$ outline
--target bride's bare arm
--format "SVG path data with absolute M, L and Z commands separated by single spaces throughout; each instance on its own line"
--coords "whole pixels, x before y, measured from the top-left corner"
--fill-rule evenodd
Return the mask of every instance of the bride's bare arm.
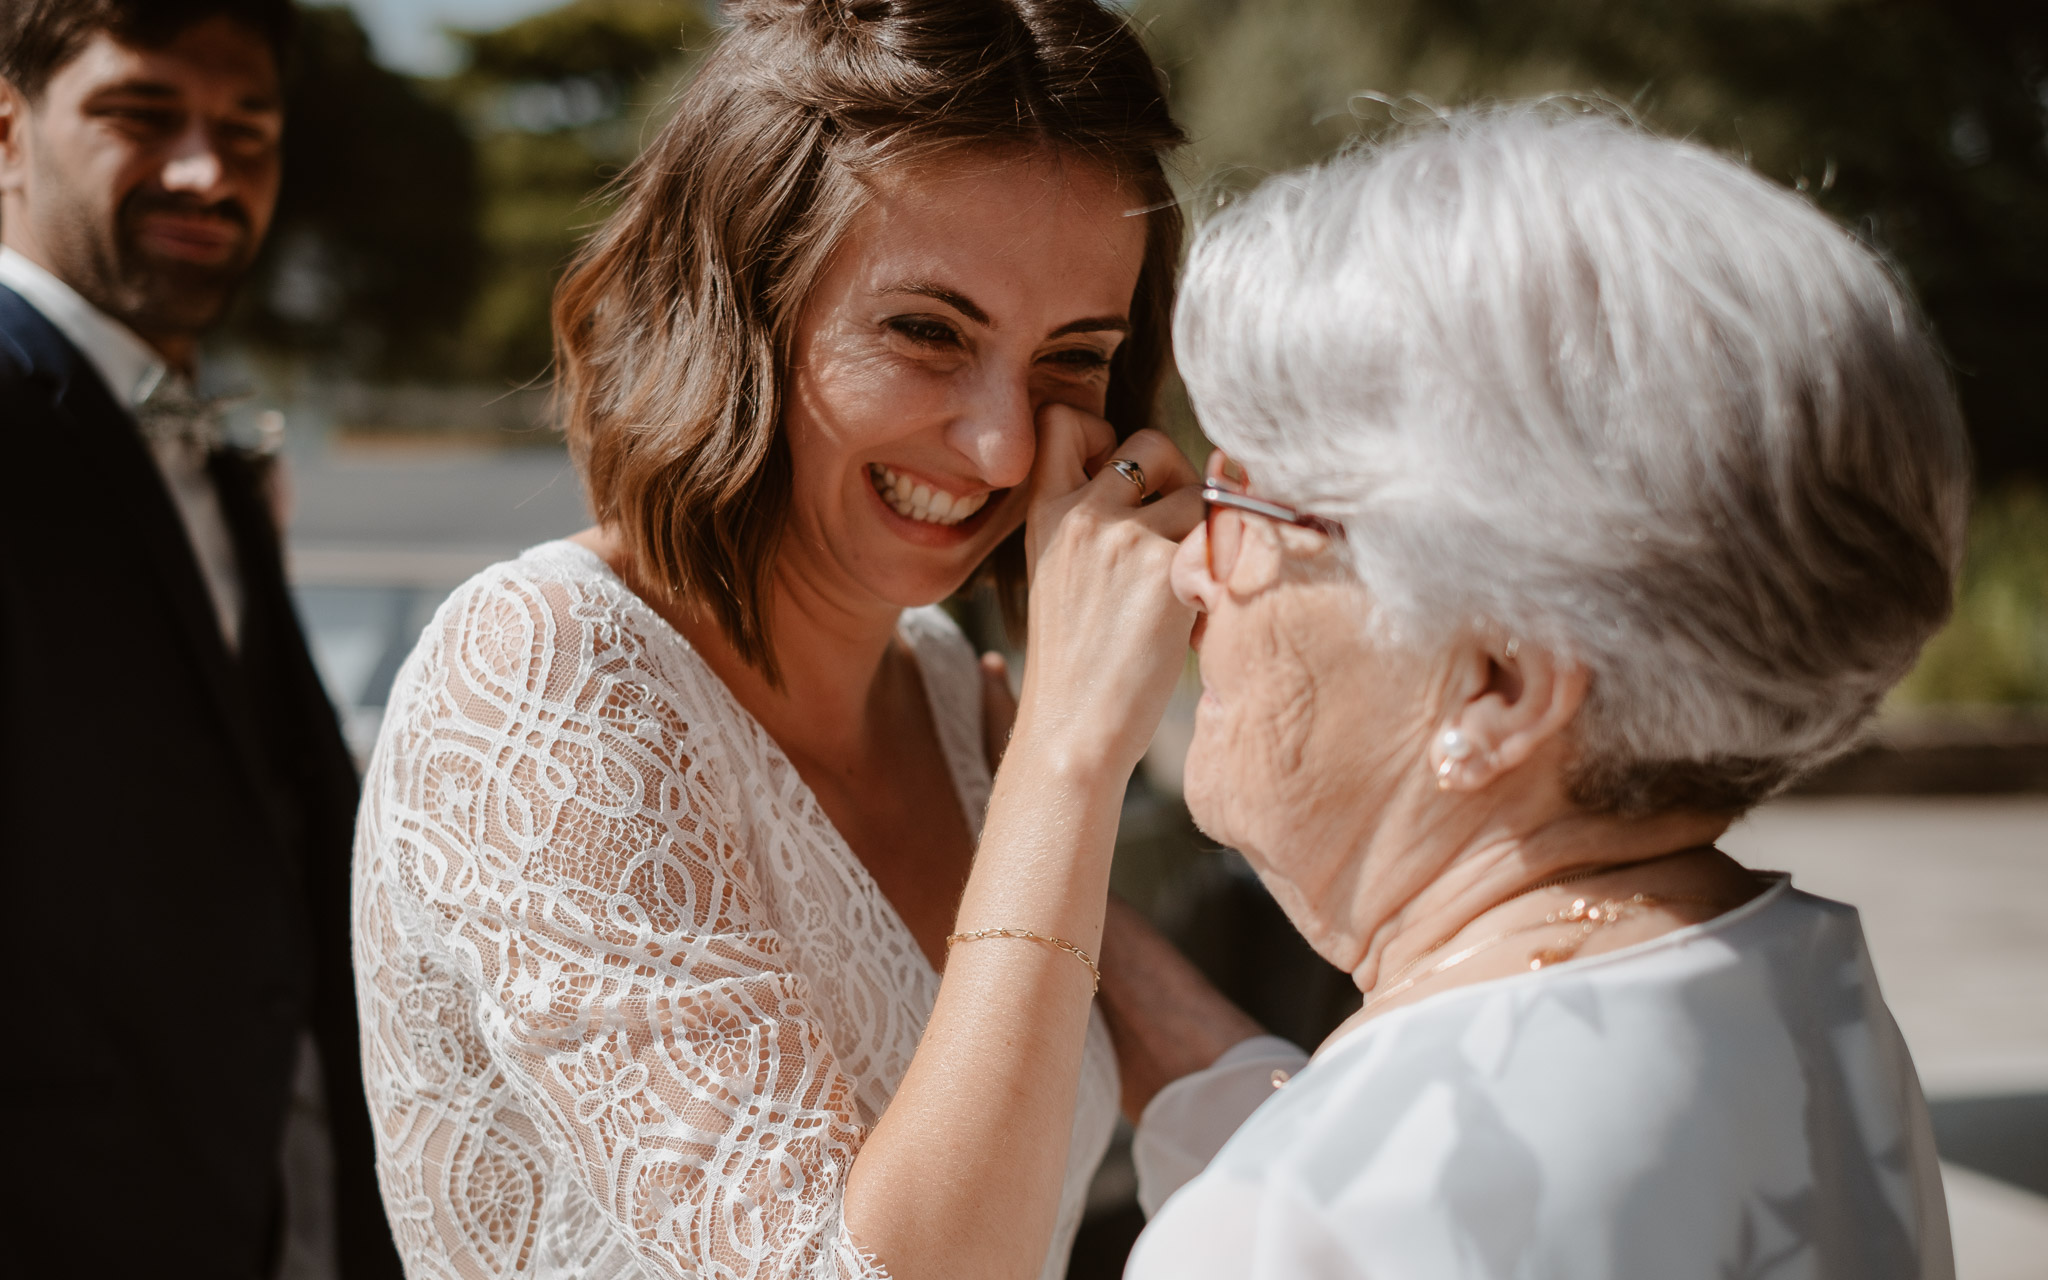
M 1266 1031 L 1228 998 L 1137 909 L 1112 892 L 1108 900 L 1100 964 L 1102 979 L 1097 999 L 1116 1048 L 1124 1116 L 1135 1125 L 1154 1096 L 1169 1083 L 1210 1067 L 1227 1050 Z M 983 719 L 988 763 L 992 773 L 999 767 L 1017 712 L 1004 657 L 990 652 L 981 658 L 984 687 Z
M 1165 436 L 1141 431 L 1115 450 L 1141 465 L 1160 499 L 1141 508 L 1129 480 L 1109 469 L 1089 480 L 1084 462 L 1109 447 L 1107 423 L 1055 405 L 1046 410 L 1029 535 L 1033 577 L 1029 651 L 1017 722 L 996 780 L 983 836 L 958 917 L 959 932 L 1010 927 L 1065 939 L 1094 955 L 1100 952 L 1110 860 L 1125 782 L 1142 753 L 1179 673 L 1193 618 L 1168 591 L 1167 568 L 1177 542 L 1200 517 L 1193 470 Z M 1053 1232 L 1093 984 L 1088 968 L 1070 954 L 1026 940 L 989 939 L 955 947 L 924 1039 L 898 1092 L 856 1159 L 844 1195 L 847 1230 L 898 1279 L 1035 1276 Z

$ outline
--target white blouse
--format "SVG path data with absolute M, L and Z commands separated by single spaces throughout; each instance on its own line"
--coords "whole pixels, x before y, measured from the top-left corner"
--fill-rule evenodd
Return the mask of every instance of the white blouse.
M 1880 994 L 1853 908 L 1796 891 L 1783 879 L 1754 901 L 1718 918 L 1621 951 L 1445 992 L 1375 1018 L 1331 1045 L 1277 1090 L 1247 1091 L 1286 1051 L 1267 1040 L 1161 1092 L 1143 1118 L 1136 1145 L 1145 1201 L 1165 1204 L 1140 1238 L 1125 1280 L 1320 1280 L 1515 1277 L 1601 1280 L 1856 1277 L 1860 1280 L 1951 1280 L 1955 1272 L 1932 1132 L 1911 1059 Z M 1224 1114 L 1249 1102 L 1258 1108 L 1192 1180 L 1176 1188 Z
M 366 1081 L 386 1206 L 409 1277 L 879 1277 L 887 1273 L 846 1234 L 840 1202 L 851 1163 L 903 1077 L 935 1001 L 940 977 L 779 748 L 686 642 L 585 548 L 557 541 L 479 574 L 444 603 L 399 676 L 369 769 L 355 853 L 354 942 Z M 981 686 L 974 652 L 939 609 L 906 612 L 899 633 L 915 654 L 960 803 L 977 833 L 991 791 L 981 735 Z M 1062 1275 L 1089 1182 L 1114 1126 L 1119 1090 L 1111 1044 L 1099 1015 L 1089 1027 L 1058 1228 L 1043 1275 Z

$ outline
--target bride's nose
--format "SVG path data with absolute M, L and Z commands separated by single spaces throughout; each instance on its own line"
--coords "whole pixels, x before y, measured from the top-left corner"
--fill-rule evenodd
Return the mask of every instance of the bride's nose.
M 971 462 L 982 481 L 997 489 L 1021 485 L 1029 476 L 1035 456 L 1036 438 L 1033 403 L 1027 382 L 993 377 L 983 380 L 951 429 L 954 447 Z

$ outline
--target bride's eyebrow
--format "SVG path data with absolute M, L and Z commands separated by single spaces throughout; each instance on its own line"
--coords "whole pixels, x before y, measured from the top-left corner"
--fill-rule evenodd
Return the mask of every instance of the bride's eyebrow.
M 951 307 L 967 318 L 986 328 L 996 327 L 986 312 L 969 298 L 957 291 L 932 283 L 916 281 L 909 281 L 895 284 L 876 291 L 878 295 L 899 294 L 912 294 L 931 298 Z
M 963 294 L 943 286 L 926 282 L 908 281 L 878 290 L 877 295 L 910 294 L 932 298 L 949 306 L 981 326 L 992 329 L 997 327 L 984 310 Z M 1124 316 L 1101 316 L 1074 320 L 1059 326 L 1047 335 L 1051 339 L 1078 333 L 1111 332 L 1128 335 L 1132 326 Z
M 1076 333 L 1101 332 L 1114 332 L 1127 335 L 1131 332 L 1131 324 L 1126 318 L 1118 316 L 1106 316 L 1081 319 L 1069 322 L 1054 329 L 1048 336 L 1054 338 Z

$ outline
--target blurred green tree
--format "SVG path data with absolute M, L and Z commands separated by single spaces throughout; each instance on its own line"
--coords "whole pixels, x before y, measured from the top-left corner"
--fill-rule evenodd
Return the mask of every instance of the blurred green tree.
M 285 168 L 273 231 L 230 320 L 230 337 L 255 349 L 341 367 L 364 376 L 405 377 L 437 374 L 457 358 L 458 333 L 478 280 L 477 190 L 472 142 L 459 116 L 414 81 L 375 64 L 364 33 L 348 9 L 307 8 L 288 71 Z
M 1973 516 L 1969 548 L 1953 621 L 1928 646 L 1918 667 L 1893 696 L 1901 704 L 2048 704 L 2048 491 L 2021 483 L 1984 498 Z
M 1650 125 L 1748 156 L 1761 173 L 1799 187 L 1894 257 L 1919 293 L 1955 365 L 1983 479 L 1992 484 L 2024 474 L 2048 478 L 2048 413 L 2040 368 L 2048 343 L 2048 4 L 1989 0 L 1412 0 L 1141 0 L 1139 11 L 1171 73 L 1175 101 L 1195 140 L 1197 185 L 1239 186 L 1265 172 L 1317 158 L 1388 119 L 1383 100 L 1415 96 L 1437 104 L 1554 92 L 1596 94 L 1630 103 Z
M 553 286 L 581 237 L 611 209 L 605 185 L 638 153 L 650 124 L 656 123 L 697 50 L 708 44 L 711 28 L 698 6 L 685 0 L 577 0 L 494 32 L 457 34 L 465 55 L 465 68 L 439 87 L 442 97 L 459 111 L 474 138 L 482 197 L 477 229 L 483 281 L 463 321 L 457 374 L 525 381 L 543 376 L 551 359 L 549 308 Z

